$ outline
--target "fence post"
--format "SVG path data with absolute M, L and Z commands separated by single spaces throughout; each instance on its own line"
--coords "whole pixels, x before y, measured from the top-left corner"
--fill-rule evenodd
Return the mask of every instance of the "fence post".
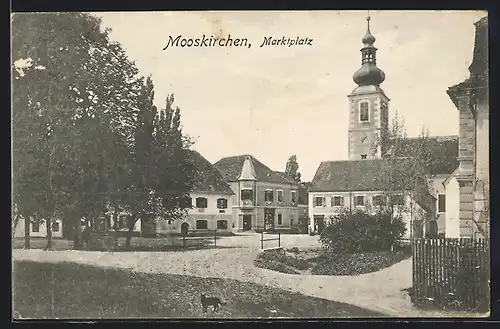
M 280 249 L 280 232 L 278 232 L 278 246 Z
M 218 230 L 214 230 L 214 244 L 216 248 L 217 244 L 216 241 L 217 237 L 217 233 L 216 235 L 217 231 Z
M 185 235 L 183 235 L 183 246 L 185 249 L 186 246 Z
M 264 249 L 263 246 L 264 239 L 263 234 L 265 233 L 261 232 L 261 249 Z

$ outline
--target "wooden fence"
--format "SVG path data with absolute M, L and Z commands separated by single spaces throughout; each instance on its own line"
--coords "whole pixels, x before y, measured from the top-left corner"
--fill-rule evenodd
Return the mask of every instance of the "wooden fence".
M 489 311 L 490 292 L 489 282 L 490 276 L 490 270 L 489 241 L 485 239 L 451 239 L 447 238 L 431 239 L 416 239 L 413 248 L 413 284 L 412 299 L 414 303 L 427 305 L 431 304 L 443 308 L 450 308 L 474 311 Z

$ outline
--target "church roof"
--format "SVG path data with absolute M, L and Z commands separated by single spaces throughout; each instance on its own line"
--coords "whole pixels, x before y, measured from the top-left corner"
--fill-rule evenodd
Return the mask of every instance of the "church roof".
M 190 153 L 190 160 L 194 165 L 195 169 L 194 186 L 192 190 L 193 192 L 202 193 L 217 193 L 224 194 L 233 195 L 234 193 L 225 180 L 221 174 L 214 166 L 197 151 L 191 150 Z
M 249 159 L 255 173 L 255 177 L 258 181 L 288 184 L 298 184 L 293 179 L 284 176 L 283 173 L 277 172 L 272 170 L 257 159 L 251 155 L 239 155 L 237 156 L 225 157 L 214 163 L 215 168 L 220 172 L 225 180 L 229 182 L 233 182 L 238 181 L 242 172 L 244 164 L 246 159 Z
M 427 138 L 427 144 L 430 150 L 429 151 L 432 157 L 430 160 L 428 169 L 429 175 L 440 175 L 452 173 L 457 167 L 459 163 L 458 161 L 459 143 L 459 137 L 455 135 L 449 136 L 431 136 Z M 404 145 L 401 146 L 400 151 L 400 156 L 404 156 L 407 154 L 411 154 L 411 151 L 405 151 L 418 148 L 419 138 L 406 138 Z

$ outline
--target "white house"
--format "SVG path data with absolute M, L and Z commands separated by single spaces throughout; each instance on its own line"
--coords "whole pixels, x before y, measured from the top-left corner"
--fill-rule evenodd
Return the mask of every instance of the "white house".
M 312 181 L 312 186 L 309 190 L 309 205 L 310 231 L 319 233 L 324 225 L 330 222 L 336 214 L 346 208 L 359 209 L 372 212 L 381 204 L 386 184 L 379 178 L 388 162 L 384 159 L 367 159 L 365 160 L 329 161 L 321 163 Z M 412 232 L 415 238 L 424 235 L 425 227 L 424 223 L 433 221 L 435 217 L 435 198 L 429 193 L 422 193 L 416 197 L 411 197 L 409 192 L 402 190 L 399 194 L 395 193 L 391 203 L 395 205 L 395 210 L 406 224 L 407 230 L 404 238 L 410 238 Z M 413 223 L 413 232 L 411 228 Z
M 220 173 L 212 164 L 196 151 L 190 151 L 190 158 L 194 165 L 195 169 L 195 182 L 190 193 L 191 209 L 187 209 L 186 215 L 179 219 L 157 218 L 146 225 L 142 225 L 140 219 L 135 223 L 134 231 L 144 234 L 179 233 L 191 231 L 195 231 L 202 232 L 212 230 L 216 230 L 222 232 L 231 232 L 233 227 L 232 220 L 232 212 L 233 192 Z M 119 230 L 127 231 L 126 220 L 128 213 L 123 212 L 118 215 L 117 225 Z M 113 217 L 110 213 L 108 228 L 110 230 L 114 230 L 114 223 Z
M 460 194 L 460 189 L 458 179 L 457 181 L 458 168 L 452 173 L 444 180 L 442 184 L 445 190 L 445 201 L 446 205 L 445 222 L 445 238 L 460 238 L 460 202 L 459 198 Z
M 44 220 L 40 222 L 32 223 L 30 225 L 30 237 L 46 237 L 47 233 L 47 227 Z M 61 219 L 57 219 L 57 220 L 53 222 L 52 229 L 52 236 L 55 238 L 61 238 L 63 235 L 63 224 Z M 17 225 L 14 229 L 14 233 L 15 237 L 24 237 L 25 233 L 25 222 L 22 218 L 17 224 Z

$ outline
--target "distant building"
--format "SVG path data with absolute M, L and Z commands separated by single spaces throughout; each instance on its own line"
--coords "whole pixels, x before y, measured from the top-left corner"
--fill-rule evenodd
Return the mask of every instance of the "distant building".
M 320 233 L 323 227 L 331 222 L 336 214 L 346 209 L 354 210 L 358 209 L 369 212 L 375 212 L 385 201 L 387 186 L 386 180 L 379 173 L 388 171 L 387 166 L 391 165 L 387 160 L 381 159 L 363 160 L 327 161 L 321 163 L 312 181 L 312 186 L 309 190 L 309 207 L 310 231 Z M 405 238 L 410 238 L 412 233 L 415 237 L 421 237 L 425 232 L 424 223 L 432 221 L 435 213 L 435 199 L 430 193 L 419 193 L 412 197 L 411 188 L 402 186 L 398 187 L 394 186 L 394 191 L 391 202 L 394 206 L 394 216 L 400 215 L 407 227 Z M 413 232 L 411 228 L 413 223 Z
M 377 67 L 375 39 L 370 30 L 370 17 L 367 17 L 368 25 L 366 34 L 362 39 L 361 57 L 363 65 L 352 75 L 357 87 L 349 94 L 348 161 L 324 161 L 320 165 L 309 189 L 308 211 L 311 231 L 318 232 L 329 219 L 345 207 L 364 209 L 376 207 L 381 201 L 382 195 L 388 188 L 387 184 L 379 179 L 380 174 L 390 166 L 398 165 L 398 161 L 389 163 L 387 156 L 395 149 L 391 146 L 392 140 L 388 140 L 389 124 L 389 98 L 380 86 L 385 80 L 385 73 Z M 402 218 L 407 224 L 407 235 L 422 236 L 424 232 L 436 235 L 445 231 L 445 190 L 442 182 L 457 168 L 458 140 L 457 136 L 428 137 L 428 142 L 435 161 L 435 168 L 431 168 L 428 174 L 429 186 L 422 187 L 417 195 L 413 196 L 410 186 L 391 187 L 400 190 L 400 195 L 396 198 L 398 209 L 402 210 Z M 399 149 L 402 154 L 391 154 L 392 159 L 408 157 L 406 151 L 415 147 L 414 143 L 420 142 L 418 138 L 406 138 L 403 147 Z
M 190 193 L 191 209 L 186 209 L 186 215 L 181 218 L 175 219 L 163 218 L 159 217 L 147 224 L 141 224 L 140 218 L 135 224 L 134 231 L 146 235 L 158 233 L 171 234 L 180 234 L 184 232 L 194 231 L 201 232 L 211 230 L 215 230 L 223 232 L 230 232 L 232 229 L 232 205 L 234 194 L 217 169 L 197 151 L 190 151 L 190 160 L 194 163 L 195 171 L 194 186 Z M 130 215 L 126 212 L 120 212 L 115 222 L 112 213 L 108 213 L 107 220 L 106 230 L 128 231 L 127 224 L 127 217 Z
M 232 205 L 233 209 L 233 219 L 236 231 L 275 231 L 292 232 L 298 225 L 299 210 L 298 205 L 298 184 L 290 177 L 282 172 L 273 171 L 268 167 L 251 155 L 240 155 L 220 159 L 214 165 L 220 172 L 235 194 Z
M 489 230 L 490 214 L 489 209 L 490 205 L 489 152 L 489 121 L 488 58 L 488 18 L 484 17 L 475 23 L 475 39 L 472 63 L 469 68 L 470 77 L 464 81 L 449 88 L 447 93 L 459 111 L 460 120 L 459 133 L 459 167 L 456 177 L 459 185 L 460 232 L 460 237 L 489 237 Z

